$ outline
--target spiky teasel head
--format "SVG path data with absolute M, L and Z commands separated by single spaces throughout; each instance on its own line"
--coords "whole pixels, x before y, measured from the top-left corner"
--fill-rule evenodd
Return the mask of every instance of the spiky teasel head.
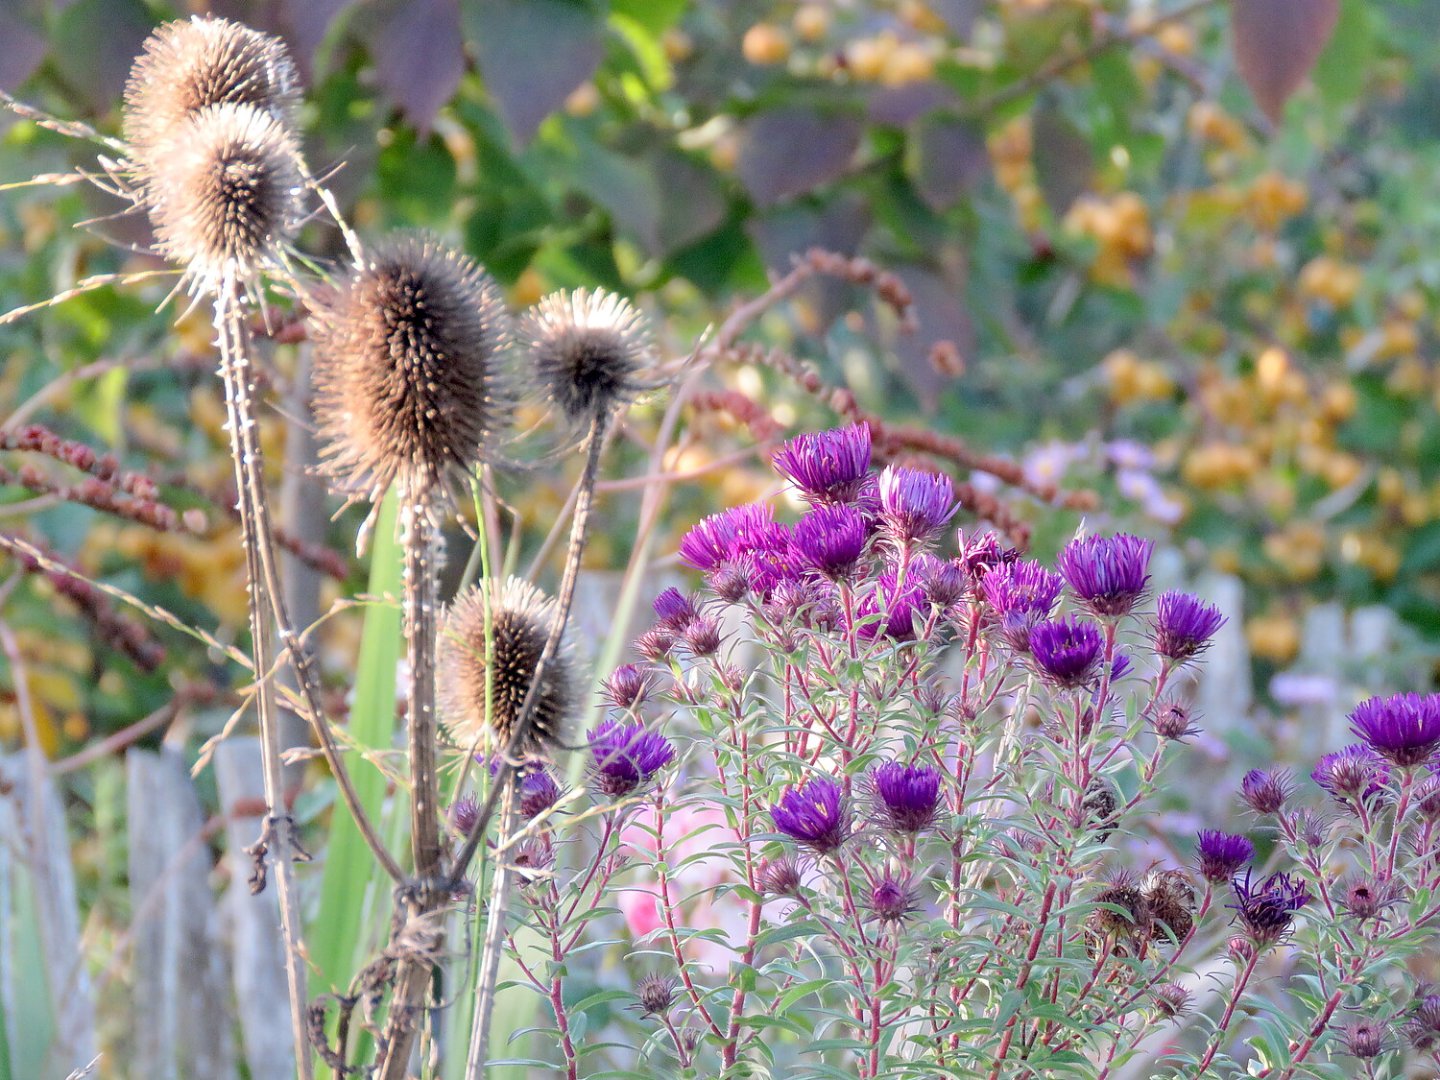
M 299 83 L 294 64 L 281 40 L 222 18 L 197 16 L 164 24 L 151 34 L 131 69 L 125 92 L 121 129 L 139 170 L 142 187 L 169 163 L 158 151 L 193 114 L 209 107 L 223 104 L 252 106 L 288 127 L 298 98 Z
M 428 237 L 410 234 L 390 240 L 373 250 L 318 305 L 313 329 L 315 409 L 323 466 L 340 492 L 377 503 L 391 483 L 398 483 L 410 499 L 429 504 L 432 496 L 443 499 L 453 478 L 470 475 L 490 447 L 506 413 L 507 383 L 503 368 L 508 336 L 505 312 L 490 277 L 475 262 Z
M 654 386 L 643 377 L 650 364 L 650 335 L 644 315 L 625 298 L 600 290 L 579 290 L 546 295 L 521 320 L 520 337 L 533 359 L 535 376 L 554 405 L 572 427 L 585 428 L 593 417 L 633 401 L 638 394 Z
M 191 114 L 158 148 L 166 164 L 149 185 L 144 199 L 156 236 L 157 249 L 165 258 L 183 267 L 199 291 L 216 292 L 232 283 L 244 285 L 252 281 L 260 269 L 275 262 L 299 224 L 302 175 L 298 146 L 289 130 L 268 113 L 246 104 L 221 104 Z
M 555 613 L 555 601 L 527 582 L 512 576 L 501 583 L 491 578 L 462 592 L 447 609 L 439 633 L 437 695 L 440 719 L 451 739 L 465 751 L 477 744 L 504 747 L 512 739 Z M 560 649 L 545 667 L 521 753 L 542 756 L 546 746 L 560 741 L 581 697 L 574 658 L 562 636 Z M 487 647 L 487 608 L 491 647 Z M 487 670 L 490 707 L 487 720 Z

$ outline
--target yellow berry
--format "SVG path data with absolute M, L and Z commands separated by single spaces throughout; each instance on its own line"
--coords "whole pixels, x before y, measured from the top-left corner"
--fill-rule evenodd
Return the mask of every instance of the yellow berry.
M 585 117 L 594 113 L 600 103 L 600 95 L 593 82 L 587 81 L 570 93 L 564 103 L 564 109 L 570 115 L 578 117 Z
M 796 10 L 792 23 L 796 34 L 801 40 L 813 43 L 823 38 L 829 31 L 831 20 L 830 11 L 825 5 L 816 3 L 807 3 Z
M 770 23 L 761 22 L 751 26 L 742 39 L 742 52 L 746 60 L 757 66 L 770 66 L 783 63 L 789 57 L 791 47 L 788 35 L 780 28 Z

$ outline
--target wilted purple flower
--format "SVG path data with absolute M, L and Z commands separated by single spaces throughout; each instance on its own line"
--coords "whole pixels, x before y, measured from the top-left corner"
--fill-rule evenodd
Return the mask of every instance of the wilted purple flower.
M 1355 799 L 1367 801 L 1384 790 L 1389 780 L 1389 770 L 1384 760 L 1366 745 L 1355 743 L 1322 757 L 1311 774 L 1313 780 L 1342 804 Z
M 1197 864 L 1202 877 L 1214 884 L 1222 884 L 1230 881 L 1254 855 L 1254 846 L 1246 837 L 1213 830 L 1202 830 L 1197 837 Z
M 1104 640 L 1099 628 L 1094 623 L 1073 615 L 1039 623 L 1030 630 L 1029 649 L 1041 674 L 1058 686 L 1072 689 L 1088 685 L 1098 677 L 1104 650 Z
M 658 733 L 646 731 L 642 724 L 621 722 L 613 718 L 606 718 L 588 734 L 592 758 L 591 773 L 598 789 L 608 796 L 621 797 L 631 794 L 673 760 L 675 752 L 669 741 Z
M 530 769 L 521 776 L 519 784 L 520 815 L 528 820 L 533 818 L 554 806 L 560 798 L 562 793 L 559 785 L 550 770 L 542 765 Z
M 876 765 L 869 771 L 868 785 L 872 793 L 876 816 L 885 827 L 899 833 L 915 834 L 933 825 L 939 808 L 940 772 L 926 765 L 909 765 L 892 761 Z
M 1120 534 L 1112 537 L 1094 536 L 1078 537 L 1066 544 L 1057 558 L 1057 565 L 1071 588 L 1091 611 L 1103 617 L 1128 615 L 1143 596 L 1149 580 L 1147 570 L 1154 542 L 1127 534 Z
M 694 599 L 674 587 L 668 587 L 657 595 L 652 605 L 659 626 L 677 632 L 682 631 L 697 615 Z
M 1399 901 L 1399 893 L 1392 880 L 1386 877 L 1372 878 L 1360 876 L 1344 884 L 1340 906 L 1347 915 L 1362 921 L 1374 918 Z
M 481 807 L 477 798 L 472 795 L 467 795 L 453 802 L 449 811 L 450 824 L 457 834 L 463 837 L 467 836 L 478 820 Z
M 906 884 L 887 873 L 874 883 L 870 891 L 870 908 L 875 918 L 881 922 L 898 923 L 918 911 L 913 893 Z
M 1241 780 L 1241 798 L 1257 814 L 1270 815 L 1278 812 L 1294 790 L 1288 775 L 1282 772 L 1254 769 L 1247 772 Z
M 648 694 L 650 687 L 650 676 L 640 665 L 627 663 L 618 666 L 603 685 L 603 692 L 606 698 L 619 708 L 629 708 L 642 702 Z
M 641 977 L 637 982 L 635 990 L 636 1001 L 631 1007 L 645 1017 L 661 1016 L 667 1013 L 674 1001 L 678 982 L 674 977 L 663 976 L 657 973 L 651 973 Z
M 869 471 L 871 455 L 871 434 L 868 424 L 858 424 L 842 428 L 802 434 L 784 444 L 771 459 L 775 470 L 789 480 L 809 499 L 832 503 L 853 501 Z
M 1232 882 L 1237 902 L 1233 907 L 1244 931 L 1258 949 L 1270 945 L 1283 939 L 1291 929 L 1295 914 L 1311 900 L 1312 896 L 1303 880 L 1286 873 L 1275 873 L 1257 883 L 1252 882 L 1251 875 L 1248 871 L 1243 879 L 1237 878 Z
M 792 530 L 792 543 L 797 562 L 804 568 L 812 569 L 827 577 L 839 579 L 849 576 L 864 553 L 868 532 L 866 520 L 858 510 L 843 504 L 816 506 L 801 517 Z
M 915 636 L 915 618 L 923 611 L 924 597 L 920 584 L 908 579 L 902 587 L 895 574 L 887 572 L 879 576 L 870 590 L 863 595 L 855 606 L 856 631 L 859 637 L 868 640 L 882 634 L 899 641 L 912 640 Z M 877 620 L 876 615 L 884 617 Z
M 818 776 L 799 786 L 786 790 L 769 812 L 776 829 L 798 843 L 821 855 L 826 855 L 837 851 L 850 835 L 852 820 L 850 808 L 841 785 L 829 777 Z
M 763 860 L 759 869 L 758 880 L 762 890 L 766 895 L 783 896 L 794 896 L 799 894 L 802 882 L 802 875 L 799 865 L 792 855 L 783 855 L 775 860 Z
M 1011 647 L 1022 653 L 1029 651 L 1029 630 L 1049 616 L 1063 587 L 1063 580 L 1037 562 L 1029 560 L 1020 560 L 999 565 L 986 570 L 980 580 L 980 590 L 999 622 L 1001 635 Z
M 1433 757 L 1440 746 L 1440 699 L 1435 695 L 1420 695 L 1411 693 L 1371 698 L 1359 704 L 1350 715 L 1352 730 L 1373 750 L 1397 766 L 1404 768 L 1421 764 Z
M 973 582 L 977 584 L 990 569 L 1019 561 L 1021 555 L 1017 549 L 1002 544 L 998 536 L 990 530 L 967 537 L 962 529 L 958 537 L 960 555 L 957 561 L 965 570 Z
M 1207 649 L 1214 635 L 1226 620 L 1217 607 L 1206 603 L 1191 594 L 1172 590 L 1164 593 L 1158 599 L 1154 627 L 1154 648 L 1158 655 L 1177 662 L 1190 660 Z
M 945 526 L 958 508 L 954 500 L 954 489 L 951 479 L 943 474 L 896 466 L 888 466 L 879 476 L 880 515 L 884 531 L 898 543 L 924 542 Z

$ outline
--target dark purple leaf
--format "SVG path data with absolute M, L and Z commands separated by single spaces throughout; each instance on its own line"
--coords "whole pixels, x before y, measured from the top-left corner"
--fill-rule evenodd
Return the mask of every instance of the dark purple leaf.
M 842 174 L 852 161 L 861 137 L 862 123 L 857 117 L 828 114 L 803 106 L 786 106 L 757 115 L 746 121 L 741 132 L 737 171 L 739 178 L 757 203 L 763 206 L 771 205 L 788 196 L 804 193 Z
M 438 110 L 451 99 L 464 73 L 465 61 L 461 40 L 459 0 L 411 0 L 399 7 L 373 38 L 371 44 L 378 83 L 388 96 L 419 129 L 427 131 Z
M 975 344 L 975 331 L 964 297 L 966 273 L 963 261 L 958 252 L 950 251 L 946 266 L 938 273 L 917 267 L 894 267 L 895 271 L 911 292 L 912 310 L 918 325 L 913 333 L 897 333 L 892 346 L 900 365 L 901 375 L 915 392 L 923 410 L 933 412 L 940 391 L 953 381 L 953 377 L 937 371 L 931 360 L 931 351 L 936 342 L 949 341 L 954 343 L 962 357 L 973 355 Z
M 1074 201 L 1090 187 L 1093 169 L 1092 151 L 1089 141 L 1067 121 L 1055 107 L 1042 104 L 1033 113 L 1033 159 L 1038 183 L 1049 207 L 1056 217 L 1061 217 Z
M 990 172 L 990 160 L 983 131 L 976 122 L 948 117 L 932 117 L 916 126 L 911 136 L 907 163 L 915 186 L 922 199 L 935 211 L 941 212 L 953 206 L 965 195 L 979 186 Z
M 44 37 L 29 25 L 6 4 L 0 3 L 0 63 L 0 89 L 13 92 L 33 73 L 46 55 L 46 43 Z
M 772 273 L 783 274 L 792 267 L 792 259 L 815 246 L 845 255 L 855 255 L 869 227 L 872 214 L 867 203 L 858 195 L 846 194 L 821 209 L 805 206 L 788 206 L 749 221 L 745 229 L 759 249 L 766 266 Z M 857 287 L 833 279 L 817 277 L 806 284 L 797 295 L 797 307 L 806 318 L 806 331 L 822 334 L 832 321 L 850 307 L 858 291 Z
M 315 56 L 335 19 L 356 0 L 284 0 L 284 23 L 281 33 L 290 42 L 303 75 L 308 79 L 313 79 Z
M 656 153 L 651 164 L 661 192 L 655 254 L 668 255 L 707 235 L 725 220 L 727 206 L 720 183 L 713 171 L 679 152 L 667 150 Z
M 895 126 L 903 126 L 943 105 L 954 102 L 955 94 L 949 87 L 935 82 L 916 82 L 897 87 L 876 87 L 867 102 L 867 112 L 872 122 Z
M 1309 75 L 1335 28 L 1339 12 L 1339 0 L 1238 0 L 1233 6 L 1233 33 L 1236 62 L 1240 73 L 1261 108 L 1273 123 L 1279 123 L 1287 100 Z
M 520 145 L 528 142 L 544 118 L 560 106 L 569 94 L 592 76 L 603 54 L 604 17 L 585 0 L 473 0 L 463 6 L 462 17 L 465 39 L 473 51 L 486 85 L 508 130 Z
M 974 23 L 982 7 L 982 0 L 930 0 L 929 7 L 937 15 L 946 22 L 953 34 L 961 40 L 968 40 Z

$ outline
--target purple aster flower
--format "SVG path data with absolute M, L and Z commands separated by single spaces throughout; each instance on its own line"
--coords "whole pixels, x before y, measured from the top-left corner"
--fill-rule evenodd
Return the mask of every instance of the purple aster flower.
M 773 467 L 800 490 L 805 497 L 814 501 L 836 503 L 853 501 L 867 476 L 871 458 L 871 431 L 866 423 L 842 428 L 803 434 L 785 443 L 772 458 Z
M 966 536 L 963 530 L 957 535 L 960 554 L 958 560 L 972 581 L 977 585 L 987 572 L 993 568 L 1015 563 L 1021 559 L 1018 549 L 1004 545 L 995 533 L 989 531 Z
M 1154 629 L 1154 647 L 1157 654 L 1173 661 L 1182 662 L 1192 659 L 1207 649 L 1213 636 L 1226 620 L 1217 607 L 1205 603 L 1197 597 L 1187 593 L 1172 590 L 1164 593 L 1158 598 Z
M 823 856 L 837 851 L 850 835 L 852 822 L 850 807 L 839 782 L 820 775 L 799 786 L 788 789 L 770 810 L 770 815 L 777 830 L 797 843 Z
M 902 921 L 919 910 L 915 902 L 914 894 L 907 884 L 887 873 L 874 883 L 870 890 L 870 908 L 874 918 L 881 922 L 894 924 Z
M 894 640 L 903 641 L 915 639 L 915 617 L 922 615 L 925 602 L 921 586 L 913 580 L 907 580 L 902 587 L 894 573 L 884 573 L 877 578 L 872 588 L 863 595 L 855 606 L 856 632 L 861 639 L 870 640 L 883 633 Z
M 937 769 L 924 765 L 908 765 L 892 761 L 873 766 L 868 775 L 868 787 L 871 794 L 876 816 L 884 826 L 898 833 L 916 834 L 933 825 L 939 808 L 941 776 Z
M 1268 815 L 1278 813 L 1294 790 L 1287 773 L 1255 769 L 1247 772 L 1241 780 L 1241 798 L 1257 814 Z
M 1236 878 L 1233 883 L 1237 903 L 1233 906 L 1243 930 L 1257 948 L 1271 945 L 1283 939 L 1291 929 L 1295 914 L 1311 900 L 1312 896 L 1303 880 L 1286 873 L 1275 873 L 1259 882 L 1253 882 L 1248 870 L 1243 879 Z
M 958 602 L 965 596 L 968 584 L 968 576 L 963 566 L 956 560 L 941 560 L 923 551 L 912 560 L 909 571 L 918 583 L 927 602 L 943 610 Z
M 652 604 L 658 626 L 678 633 L 684 630 L 697 615 L 694 598 L 686 595 L 674 587 L 668 587 L 658 594 Z
M 1032 627 L 1048 618 L 1063 588 L 1063 580 L 1036 561 L 1020 560 L 999 565 L 986 570 L 980 581 L 980 590 L 999 622 L 1001 636 L 1011 647 L 1022 653 L 1029 651 L 1029 632 Z
M 452 803 L 449 810 L 449 817 L 452 828 L 460 837 L 467 837 L 478 820 L 481 807 L 477 797 L 468 794 Z
M 1197 864 L 1202 877 L 1213 884 L 1223 884 L 1230 881 L 1254 855 L 1254 846 L 1246 837 L 1214 830 L 1202 830 L 1197 837 Z
M 617 667 L 603 686 L 603 695 L 618 708 L 629 708 L 643 702 L 650 689 L 650 675 L 640 665 L 627 663 Z
M 592 758 L 591 773 L 597 787 L 606 796 L 621 797 L 631 794 L 674 759 L 674 748 L 665 737 L 657 733 L 647 732 L 641 724 L 620 722 L 613 718 L 607 718 L 588 734 Z
M 731 560 L 741 551 L 749 549 L 757 539 L 768 537 L 776 527 L 773 508 L 769 503 L 751 503 L 731 508 L 703 519 L 682 538 L 679 549 L 681 557 L 692 566 L 705 571 L 714 571 L 723 563 Z
M 1094 536 L 1078 537 L 1067 544 L 1057 557 L 1057 565 L 1073 591 L 1093 613 L 1101 617 L 1120 616 L 1130 613 L 1143 596 L 1149 580 L 1147 570 L 1154 543 L 1125 533 L 1111 537 Z
M 1433 757 L 1440 746 L 1440 699 L 1435 695 L 1420 695 L 1411 693 L 1371 698 L 1359 704 L 1350 715 L 1352 730 L 1371 749 L 1397 766 L 1405 768 L 1421 764 Z
M 1368 802 L 1371 798 L 1384 791 L 1389 781 L 1389 769 L 1384 760 L 1366 745 L 1357 742 L 1322 757 L 1311 774 L 1312 779 L 1340 803 L 1347 804 L 1347 800 L 1359 800 Z
M 842 504 L 823 504 L 809 511 L 793 527 L 791 539 L 795 557 L 800 565 L 833 579 L 849 577 L 864 552 L 869 529 L 862 513 L 850 506 Z
M 519 782 L 520 814 L 527 820 L 532 819 L 555 805 L 562 795 L 561 788 L 550 771 L 542 765 L 525 772 Z
M 1034 661 L 1041 674 L 1058 686 L 1072 689 L 1090 684 L 1098 677 L 1104 650 L 1104 639 L 1098 625 L 1073 615 L 1038 623 L 1030 630 L 1029 645 Z
M 924 542 L 946 525 L 958 508 L 951 479 L 943 474 L 890 465 L 881 474 L 879 480 L 880 514 L 883 529 L 892 539 L 900 543 Z

